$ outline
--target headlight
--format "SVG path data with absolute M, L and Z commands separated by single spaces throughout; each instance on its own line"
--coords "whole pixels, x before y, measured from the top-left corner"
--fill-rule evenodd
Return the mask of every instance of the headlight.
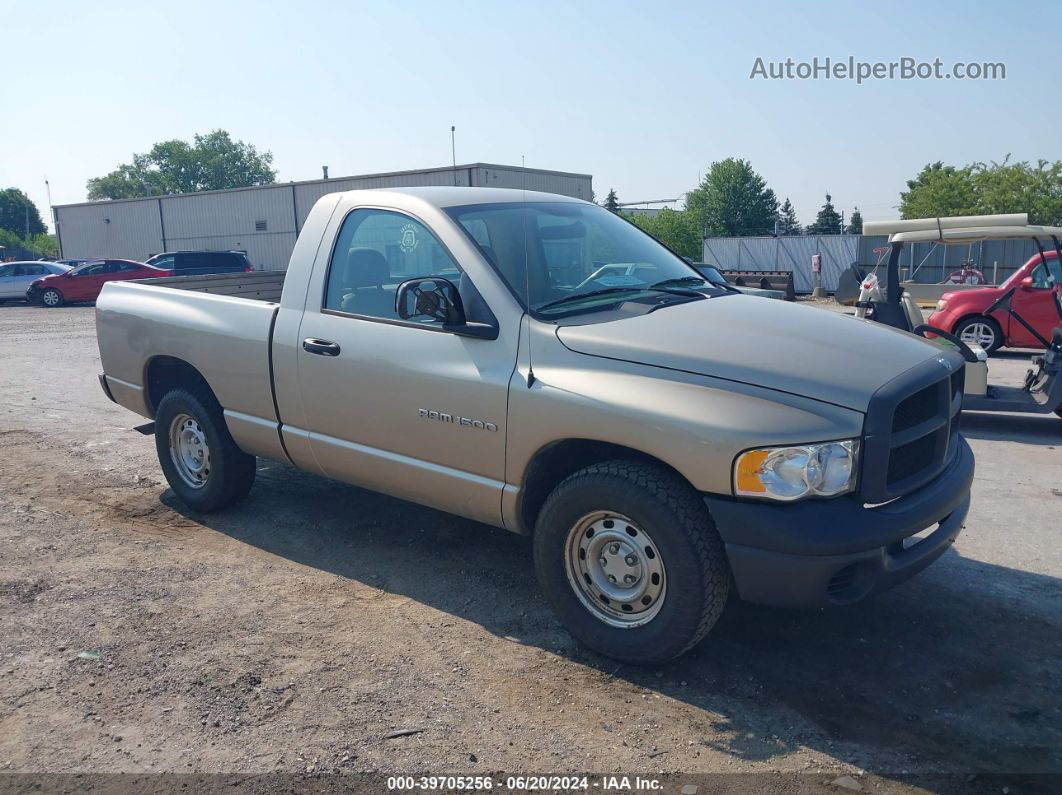
M 944 311 L 947 307 L 947 301 L 943 299 L 939 299 L 936 305 L 936 311 Z
M 783 501 L 792 501 L 811 496 L 835 496 L 851 491 L 855 485 L 859 447 L 858 440 L 842 441 L 784 447 L 754 449 L 744 452 L 736 459 L 734 469 L 734 491 L 736 495 L 757 497 Z

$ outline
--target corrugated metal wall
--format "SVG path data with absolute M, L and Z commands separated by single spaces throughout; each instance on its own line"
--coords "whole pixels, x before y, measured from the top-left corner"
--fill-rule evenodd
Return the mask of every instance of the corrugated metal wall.
M 887 236 L 831 235 L 827 236 L 705 238 L 703 242 L 703 260 L 725 270 L 778 270 L 794 272 L 794 287 L 797 292 L 810 292 L 815 285 L 811 267 L 811 256 L 819 252 L 822 263 L 822 285 L 829 290 L 835 290 L 839 274 L 854 261 L 864 267 L 873 267 L 879 259 L 874 249 L 887 246 Z M 913 272 L 915 281 L 922 283 L 940 283 L 965 260 L 972 260 L 989 281 L 1002 282 L 1038 251 L 1032 240 L 991 240 L 971 244 L 946 246 L 930 243 L 907 244 L 901 256 L 900 265 L 905 278 Z M 1047 248 L 1051 247 L 1050 241 L 1044 241 Z
M 65 257 L 101 257 L 106 256 L 139 260 L 163 250 L 161 216 L 157 199 L 124 202 L 103 202 L 73 207 L 56 207 L 60 240 Z M 69 246 L 64 236 L 68 234 L 72 240 Z
M 473 169 L 473 184 L 478 187 L 512 188 L 555 193 L 591 201 L 593 196 L 590 176 L 537 170 L 481 165 Z
M 345 190 L 443 185 L 523 188 L 589 199 L 592 195 L 591 176 L 480 164 L 447 168 L 379 174 L 145 199 L 96 202 L 55 207 L 63 257 L 119 257 L 143 260 L 156 253 L 181 249 L 245 250 L 257 270 L 285 270 L 296 238 L 315 202 L 324 195 Z

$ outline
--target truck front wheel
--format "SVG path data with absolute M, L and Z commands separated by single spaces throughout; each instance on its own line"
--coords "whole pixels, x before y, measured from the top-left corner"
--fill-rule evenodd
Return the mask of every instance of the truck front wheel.
M 221 407 L 208 389 L 201 388 L 178 388 L 167 393 L 161 400 L 156 411 L 155 430 L 156 449 L 162 470 L 173 492 L 187 505 L 197 511 L 212 512 L 228 507 L 246 496 L 254 482 L 256 467 L 255 457 L 245 453 L 236 446 L 225 424 Z
M 700 641 L 715 624 L 726 603 L 731 580 L 724 549 L 703 501 L 689 484 L 661 466 L 625 461 L 613 461 L 586 467 L 567 478 L 549 496 L 537 520 L 534 537 L 534 558 L 538 579 L 548 602 L 569 632 L 592 649 L 623 662 L 645 665 L 661 663 L 679 656 Z

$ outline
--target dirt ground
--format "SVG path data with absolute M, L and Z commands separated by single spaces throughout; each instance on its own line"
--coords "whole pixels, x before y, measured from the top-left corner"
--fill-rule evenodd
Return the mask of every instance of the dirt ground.
M 680 661 L 653 671 L 618 665 L 581 648 L 556 623 L 536 590 L 527 539 L 263 461 L 250 499 L 222 515 L 195 515 L 173 499 L 156 464 L 153 440 L 129 429 L 144 421 L 107 401 L 99 388 L 93 308 L 0 307 L 0 771 L 31 773 L 397 773 L 805 773 L 799 781 L 839 791 L 970 788 L 987 781 L 995 792 L 1018 773 L 1062 773 L 1062 425 L 1058 417 L 973 416 L 964 425 L 979 461 L 973 506 L 964 534 L 941 560 L 917 578 L 870 603 L 836 610 L 786 611 L 733 603 L 707 640 Z M 1018 382 L 1028 356 L 1013 354 L 992 360 L 993 378 Z

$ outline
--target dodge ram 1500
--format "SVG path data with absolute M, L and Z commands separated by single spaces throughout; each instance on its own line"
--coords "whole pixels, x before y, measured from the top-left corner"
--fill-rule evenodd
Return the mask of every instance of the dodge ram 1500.
M 195 511 L 217 511 L 245 497 L 253 487 L 256 455 L 534 537 L 533 562 L 546 599 L 567 628 L 588 646 L 620 660 L 648 664 L 674 658 L 698 642 L 715 624 L 733 586 L 745 600 L 774 605 L 805 606 L 850 604 L 903 581 L 938 558 L 959 533 L 968 509 L 974 457 L 959 430 L 963 359 L 917 337 L 861 320 L 788 303 L 755 299 L 714 285 L 663 245 L 602 207 L 566 197 L 510 189 L 421 188 L 333 193 L 318 200 L 300 232 L 287 271 L 107 283 L 96 306 L 103 389 L 112 400 L 153 421 L 159 462 L 174 493 Z

